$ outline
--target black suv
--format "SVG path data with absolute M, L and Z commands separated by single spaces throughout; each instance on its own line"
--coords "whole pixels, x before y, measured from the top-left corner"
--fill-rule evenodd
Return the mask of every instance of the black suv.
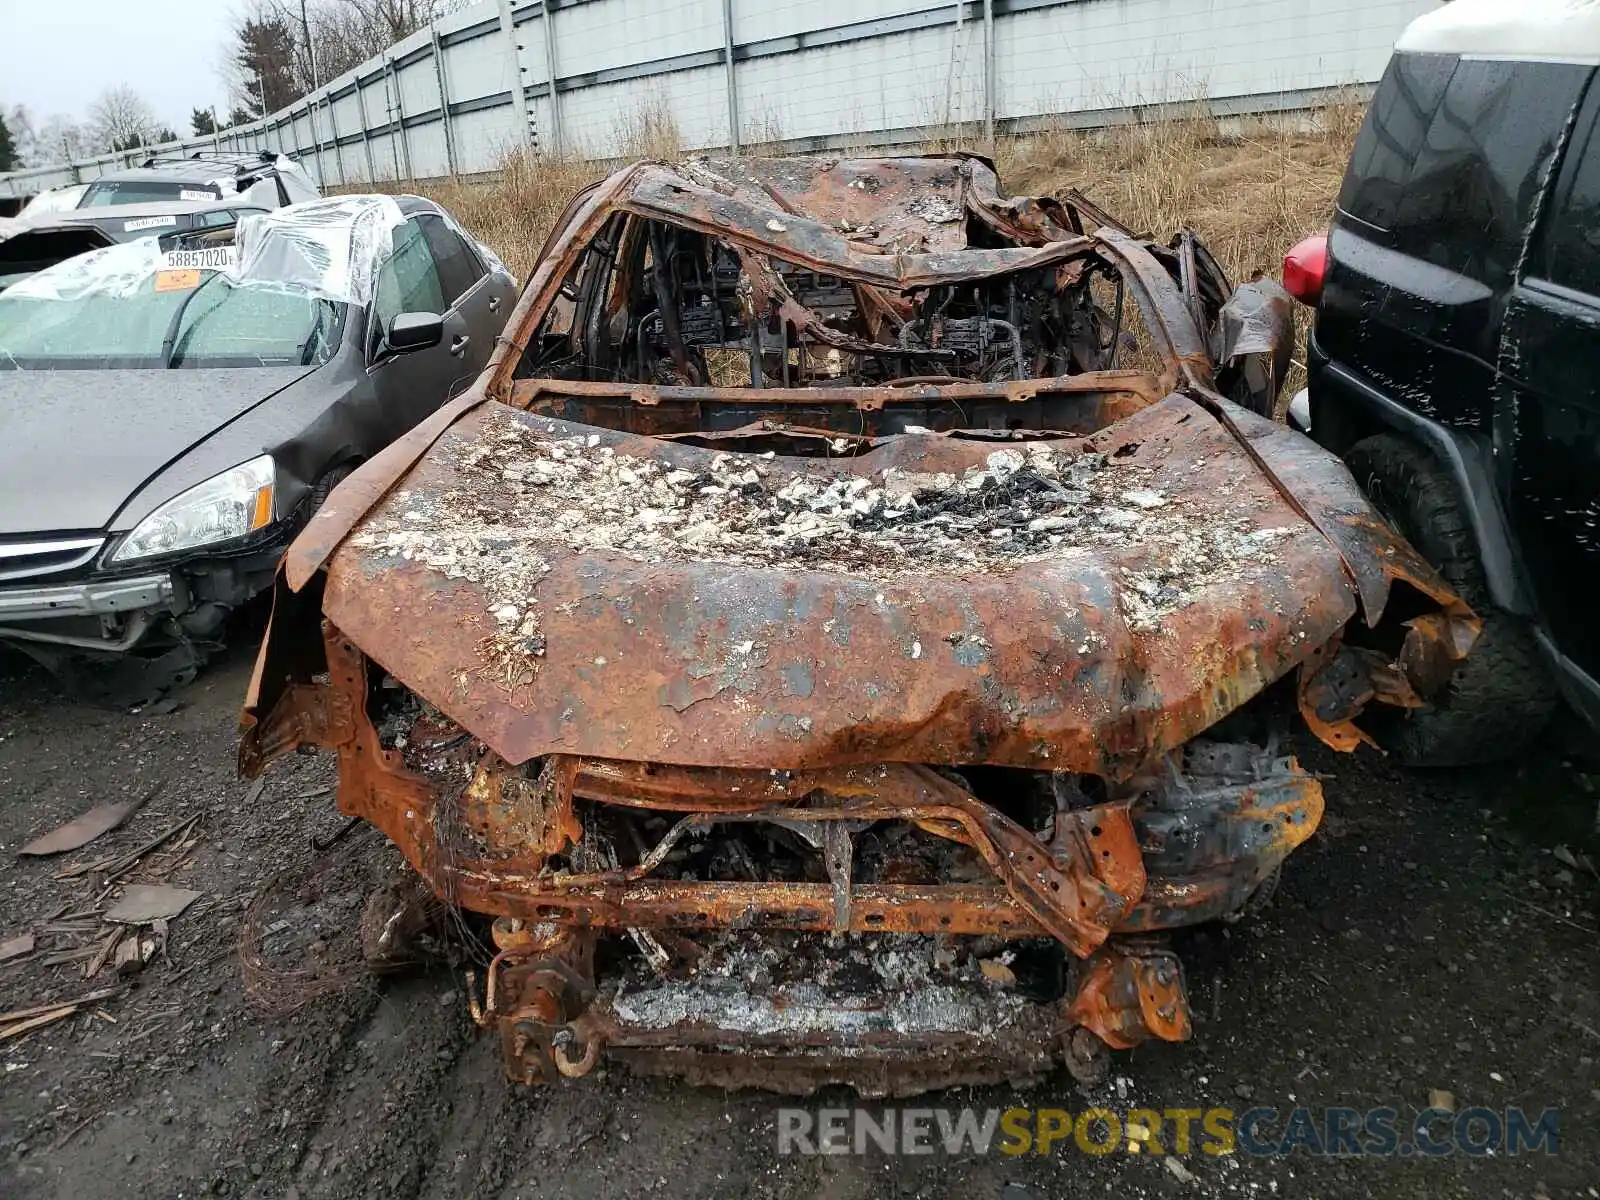
M 1399 742 L 1402 758 L 1419 765 L 1465 764 L 1511 754 L 1541 730 L 1563 695 L 1594 724 L 1600 721 L 1600 413 L 1600 85 L 1593 82 L 1600 55 L 1600 13 L 1548 0 L 1458 0 L 1414 22 L 1402 36 L 1370 106 L 1340 193 L 1330 234 L 1296 246 L 1285 261 L 1285 285 L 1317 310 L 1308 350 L 1310 432 L 1343 457 L 1376 504 L 1485 617 L 1484 633 L 1441 702 L 1410 712 Z

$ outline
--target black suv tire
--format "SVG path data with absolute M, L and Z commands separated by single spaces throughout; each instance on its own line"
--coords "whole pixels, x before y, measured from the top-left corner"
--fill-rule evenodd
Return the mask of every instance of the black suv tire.
M 1483 630 L 1471 653 L 1458 665 L 1447 688 L 1429 706 L 1403 714 L 1377 739 L 1402 762 L 1414 766 L 1463 766 L 1507 758 L 1524 749 L 1546 726 L 1558 706 L 1556 686 L 1545 667 L 1537 644 L 1525 622 L 1491 604 L 1473 532 L 1452 479 L 1424 449 L 1401 437 L 1384 433 L 1355 443 L 1344 457 L 1358 484 L 1378 509 L 1440 573 L 1483 620 Z

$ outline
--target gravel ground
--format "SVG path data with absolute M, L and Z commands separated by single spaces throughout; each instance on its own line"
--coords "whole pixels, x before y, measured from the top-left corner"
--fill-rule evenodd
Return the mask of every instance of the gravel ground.
M 1148 1157 L 1113 1155 L 779 1157 L 776 1097 L 638 1079 L 616 1066 L 559 1090 L 523 1091 L 502 1081 L 498 1044 L 470 1026 L 458 975 L 444 970 L 365 981 L 276 1020 L 247 999 L 234 946 L 245 905 L 275 872 L 310 861 L 310 839 L 338 831 L 328 761 L 298 756 L 276 766 L 259 792 L 234 777 L 235 719 L 250 665 L 242 651 L 207 671 L 176 708 L 119 713 L 73 703 L 21 658 L 0 658 L 0 941 L 34 928 L 39 949 L 0 965 L 0 1010 L 17 1010 L 106 987 L 117 976 L 109 966 L 85 981 L 83 960 L 47 967 L 45 958 L 104 938 L 95 909 L 103 875 L 58 878 L 64 867 L 116 858 L 193 816 L 199 824 L 144 858 L 130 877 L 194 888 L 204 895 L 172 923 L 166 949 L 113 995 L 70 1018 L 0 1042 L 0 1197 L 248 1195 L 261 1197 L 632 1196 L 807 1197 L 1319 1196 L 1600 1197 L 1600 945 L 1596 881 L 1577 854 L 1597 858 L 1591 824 L 1600 765 L 1575 763 L 1559 741 L 1519 765 L 1469 772 L 1407 775 L 1374 756 L 1337 757 L 1302 739 L 1303 761 L 1328 775 L 1325 827 L 1292 858 L 1274 904 L 1251 924 L 1196 933 L 1185 948 L 1196 1015 L 1194 1041 L 1118 1055 L 1115 1081 L 1095 1096 L 1121 1107 L 1427 1106 L 1431 1088 L 1451 1091 L 1458 1106 L 1560 1108 L 1558 1155 L 1360 1159 L 1188 1157 L 1184 1174 Z M 122 828 L 61 859 L 16 859 L 22 844 L 97 803 L 146 795 L 153 796 Z M 960 1090 L 916 1102 L 941 1107 L 1035 1105 L 1081 1110 L 1091 1101 L 1063 1075 L 1030 1090 Z M 393 850 L 360 834 L 334 850 L 387 870 Z M 847 1103 L 832 1093 L 807 1107 Z

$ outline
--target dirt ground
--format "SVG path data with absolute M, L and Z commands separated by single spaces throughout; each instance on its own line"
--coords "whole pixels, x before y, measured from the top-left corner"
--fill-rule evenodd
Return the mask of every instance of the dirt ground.
M 1432 1088 L 1452 1091 L 1458 1106 L 1560 1108 L 1560 1154 L 1466 1159 L 1188 1158 L 1188 1180 L 1148 1158 L 1082 1156 L 779 1157 L 775 1097 L 635 1078 L 616 1065 L 558 1090 L 524 1091 L 503 1082 L 498 1045 L 469 1022 L 461 978 L 447 970 L 371 980 L 277 1020 L 247 1001 L 235 944 L 245 906 L 273 873 L 311 859 L 310 840 L 337 832 L 329 762 L 299 756 L 277 765 L 258 794 L 233 774 L 236 711 L 249 674 L 244 648 L 201 676 L 174 711 L 113 712 L 72 702 L 22 658 L 0 656 L 0 940 L 36 929 L 38 950 L 0 965 L 0 1010 L 13 1011 L 108 986 L 110 967 L 85 981 L 83 960 L 47 967 L 46 958 L 105 937 L 95 910 L 102 874 L 57 878 L 65 867 L 117 858 L 192 816 L 198 824 L 144 858 L 135 873 L 204 893 L 171 927 L 167 946 L 120 992 L 66 1020 L 0 1042 L 0 1197 L 511 1197 L 1002 1197 L 1006 1200 L 1073 1196 L 1600 1197 L 1600 944 L 1595 879 L 1566 853 L 1587 854 L 1600 766 L 1573 762 L 1559 743 L 1515 766 L 1469 772 L 1409 775 L 1370 755 L 1343 759 L 1301 739 L 1303 760 L 1327 775 L 1328 815 L 1322 830 L 1291 859 L 1277 899 L 1255 923 L 1195 934 L 1184 948 L 1197 1021 L 1193 1042 L 1118 1055 L 1115 1100 L 1126 1106 L 1338 1105 L 1422 1109 Z M 19 846 L 95 804 L 147 794 L 155 794 L 123 827 L 63 859 L 15 858 Z M 1086 1098 L 1064 1074 L 1030 1090 L 970 1089 L 926 1098 L 931 1106 L 1085 1106 Z M 382 858 L 393 850 L 360 834 L 328 853 Z M 804 1102 L 811 1109 L 849 1101 L 834 1093 Z

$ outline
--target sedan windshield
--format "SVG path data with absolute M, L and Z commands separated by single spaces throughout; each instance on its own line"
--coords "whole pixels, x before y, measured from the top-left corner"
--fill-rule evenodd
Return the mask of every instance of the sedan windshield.
M 19 286 L 0 294 L 0 369 L 48 369 L 230 367 L 322 364 L 332 353 L 344 305 L 254 282 L 237 282 L 215 271 L 156 271 L 139 287 L 122 293 L 98 290 L 66 295 L 39 295 Z

